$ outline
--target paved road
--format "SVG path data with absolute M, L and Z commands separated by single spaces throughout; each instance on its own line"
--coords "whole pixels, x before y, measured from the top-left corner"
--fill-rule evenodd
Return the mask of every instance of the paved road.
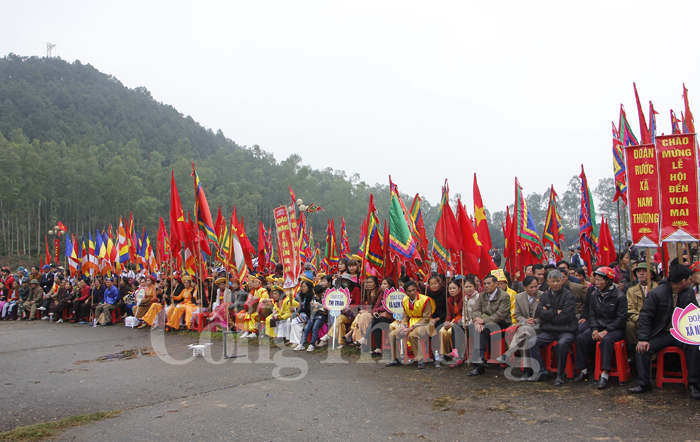
M 507 381 L 499 369 L 490 367 L 485 376 L 467 379 L 465 370 L 431 367 L 418 373 L 414 366 L 388 368 L 372 360 L 317 353 L 311 354 L 253 346 L 234 349 L 245 358 L 221 360 L 222 348 L 220 341 L 209 348 L 210 357 L 192 359 L 186 345 L 197 341 L 191 337 L 127 329 L 122 326 L 94 328 L 85 325 L 13 322 L 0 324 L 0 431 L 70 415 L 109 410 L 126 410 L 120 417 L 69 430 L 58 440 L 152 440 L 165 437 L 171 440 L 388 440 L 542 440 L 697 440 L 700 423 L 700 401 L 691 400 L 681 388 L 671 386 L 641 397 L 628 395 L 614 380 L 610 389 L 599 392 L 592 383 L 554 388 L 553 383 L 525 384 Z M 167 358 L 188 363 L 178 365 L 162 360 Z M 142 353 L 132 358 L 132 349 Z M 126 351 L 129 357 L 114 356 Z

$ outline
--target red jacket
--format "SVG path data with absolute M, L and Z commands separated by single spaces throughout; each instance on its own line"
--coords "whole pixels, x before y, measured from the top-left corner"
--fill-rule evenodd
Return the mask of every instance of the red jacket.
M 90 287 L 86 285 L 81 289 L 80 296 L 78 299 L 75 300 L 78 301 L 84 302 L 89 298 L 90 292 Z

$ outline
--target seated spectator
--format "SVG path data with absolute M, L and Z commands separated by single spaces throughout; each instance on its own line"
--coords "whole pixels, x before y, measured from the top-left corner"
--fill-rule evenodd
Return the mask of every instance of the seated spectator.
M 49 314 L 52 323 L 58 317 L 57 323 L 62 323 L 63 321 L 62 316 L 64 311 L 72 307 L 73 293 L 73 288 L 70 281 L 66 280 L 58 291 L 54 300 L 55 301 L 50 307 Z
M 693 290 L 689 287 L 691 272 L 687 266 L 677 264 L 671 268 L 666 282 L 649 292 L 640 310 L 638 322 L 637 364 L 638 378 L 638 386 L 629 390 L 632 394 L 646 393 L 652 389 L 650 382 L 651 362 L 652 356 L 662 349 L 670 346 L 682 348 L 685 352 L 688 371 L 688 391 L 693 399 L 700 399 L 700 391 L 697 384 L 700 379 L 700 353 L 697 346 L 683 344 L 671 335 L 672 319 L 675 308 L 684 308 L 691 304 L 698 306 Z
M 588 380 L 588 371 L 587 362 L 589 354 L 595 354 L 596 343 L 600 342 L 599 351 L 600 351 L 602 371 L 597 389 L 605 389 L 608 385 L 609 374 L 614 356 L 614 344 L 624 338 L 628 307 L 626 297 L 613 283 L 616 273 L 608 267 L 599 267 L 594 273 L 594 284 L 596 288 L 593 292 L 589 304 L 589 330 L 577 335 L 576 340 L 577 351 L 576 356 L 576 369 L 580 370 L 579 376 L 573 380 L 577 382 Z
M 464 364 L 468 356 L 466 353 L 466 335 L 469 326 L 473 324 L 473 309 L 478 301 L 479 295 L 475 281 L 467 277 L 462 280 L 463 305 L 462 308 L 462 325 L 465 330 L 465 349 L 458 349 L 459 357 L 454 363 L 450 365 L 450 368 L 455 368 Z
M 275 285 L 273 288 L 273 298 L 274 302 L 272 314 L 266 318 L 266 322 L 265 333 L 271 338 L 276 338 L 276 343 L 282 343 L 287 336 L 289 328 L 286 322 L 292 315 L 292 309 L 298 308 L 299 304 L 292 296 L 288 296 L 282 287 Z
M 520 379 L 524 381 L 529 379 L 533 375 L 533 371 L 530 365 L 529 350 L 522 347 L 535 337 L 539 331 L 540 319 L 535 317 L 540 298 L 543 293 L 539 289 L 539 285 L 535 276 L 526 276 L 522 283 L 526 290 L 516 295 L 515 310 L 515 320 L 518 327 L 510 343 L 508 350 L 496 360 L 502 364 L 507 364 L 509 359 L 516 351 L 520 351 L 524 372 Z
M 309 334 L 311 334 L 311 342 L 306 350 L 310 352 L 314 351 L 316 345 L 319 338 L 319 334 L 322 327 L 327 321 L 328 314 L 325 308 L 323 308 L 322 299 L 324 291 L 322 284 L 314 287 L 314 296 L 309 305 L 309 319 L 307 321 L 300 339 L 300 343 L 293 349 L 296 351 L 300 351 L 305 349 Z M 329 274 L 326 278 L 330 278 Z
M 363 338 L 364 340 L 363 344 L 371 345 L 371 339 L 374 339 L 374 348 L 371 353 L 372 356 L 382 356 L 383 330 L 388 331 L 390 325 L 394 320 L 392 313 L 385 309 L 383 301 L 385 292 L 391 288 L 396 288 L 394 280 L 390 277 L 381 280 L 380 289 L 375 299 L 369 301 L 372 308 L 371 312 L 372 318 L 369 326 Z
M 37 309 L 43 301 L 44 294 L 43 290 L 39 284 L 39 280 L 35 279 L 31 279 L 29 283 L 30 288 L 30 292 L 26 302 L 24 302 L 23 307 L 24 312 L 27 316 L 27 319 L 31 321 L 35 320 Z
M 655 273 L 653 266 L 649 266 L 646 262 L 641 262 L 632 270 L 638 282 L 628 289 L 626 295 L 628 307 L 628 314 L 625 331 L 625 339 L 629 355 L 633 358 L 636 364 L 636 357 L 634 353 L 637 342 L 637 333 L 639 313 L 648 294 L 652 290 L 658 287 L 658 283 L 654 281 Z
M 91 282 L 88 280 L 79 280 L 77 284 L 79 291 L 78 297 L 73 300 L 73 315 L 71 321 L 72 322 L 78 321 L 80 325 L 85 323 L 86 310 L 89 311 L 89 301 L 91 286 L 90 288 Z M 87 303 L 87 307 L 85 306 Z
M 173 300 L 182 301 L 169 311 L 165 331 L 175 330 L 179 330 L 181 317 L 185 316 L 185 327 L 190 328 L 193 316 L 195 312 L 200 309 L 199 304 L 196 287 L 193 284 L 193 278 L 190 276 L 184 276 L 182 279 L 184 284 L 184 288 L 178 297 L 174 297 Z
M 382 301 L 384 292 L 381 288 L 378 278 L 371 275 L 365 278 L 364 283 L 365 292 L 367 297 L 366 302 L 366 308 L 361 309 L 351 325 L 349 332 L 345 334 L 343 338 L 346 343 L 353 346 L 367 346 L 367 340 L 365 337 L 367 331 L 373 318 L 373 312 L 375 307 L 382 308 Z
M 113 278 L 105 278 L 105 289 L 103 295 L 103 301 L 98 304 L 95 309 L 95 317 L 93 326 L 112 325 L 112 317 L 111 315 L 112 311 L 118 310 L 118 305 L 120 298 L 120 294 L 118 288 L 113 285 Z
M 12 289 L 2 310 L 1 315 L 2 320 L 13 320 L 17 317 L 18 303 L 20 291 L 20 282 L 13 278 L 12 285 L 13 283 Z
M 541 331 L 534 340 L 535 342 L 530 353 L 540 371 L 528 380 L 532 382 L 540 382 L 548 379 L 548 375 L 542 356 L 542 349 L 552 342 L 557 341 L 555 349 L 557 357 L 557 367 L 565 367 L 570 347 L 574 340 L 578 327 L 575 315 L 575 298 L 572 292 L 564 286 L 564 275 L 556 269 L 549 272 L 547 282 L 549 289 L 542 294 L 535 315 L 541 321 L 540 326 Z M 558 370 L 555 386 L 563 386 L 566 379 L 565 369 Z
M 512 323 L 510 308 L 511 304 L 509 294 L 497 287 L 498 278 L 491 273 L 483 279 L 484 291 L 480 294 L 472 312 L 473 326 L 474 333 L 470 337 L 472 344 L 472 360 L 475 367 L 467 376 L 476 376 L 484 374 L 487 362 L 485 358 L 485 354 L 491 344 L 491 339 L 500 339 L 499 334 L 492 338 L 491 333 L 508 328 Z
M 389 335 L 392 353 L 392 361 L 386 364 L 387 367 L 395 366 L 402 364 L 399 360 L 398 341 L 407 338 L 410 344 L 418 364 L 417 369 L 421 370 L 425 368 L 426 364 L 423 353 L 421 341 L 428 338 L 430 321 L 433 314 L 434 306 L 429 297 L 418 293 L 417 286 L 414 281 L 408 281 L 403 287 L 406 294 L 402 302 L 404 311 L 404 315 L 400 323 L 399 327 L 392 331 Z

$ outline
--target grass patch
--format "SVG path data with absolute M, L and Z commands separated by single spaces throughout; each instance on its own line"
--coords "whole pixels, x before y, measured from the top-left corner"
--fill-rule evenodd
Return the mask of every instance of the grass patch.
M 99 412 L 68 417 L 54 421 L 19 427 L 9 431 L 0 433 L 0 441 L 38 441 L 53 437 L 58 433 L 69 428 L 83 425 L 119 416 L 122 411 L 109 411 L 107 412 Z

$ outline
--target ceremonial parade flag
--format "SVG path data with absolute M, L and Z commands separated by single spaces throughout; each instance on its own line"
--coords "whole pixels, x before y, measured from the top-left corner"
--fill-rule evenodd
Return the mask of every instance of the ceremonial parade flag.
M 311 203 L 307 208 L 305 211 L 305 212 L 310 213 L 321 211 L 325 211 L 326 210 L 315 204 Z
M 563 233 L 563 228 L 556 201 L 557 195 L 552 184 L 551 188 L 549 202 L 543 235 L 543 245 L 550 244 L 554 255 L 560 260 L 564 258 L 560 244 L 561 241 L 565 241 Z
M 248 268 L 244 251 L 241 241 L 240 228 L 236 213 L 235 205 L 233 211 L 230 222 L 231 230 L 231 239 L 232 243 L 231 248 L 238 276 L 241 283 L 248 280 Z
M 540 261 L 544 252 L 532 215 L 528 209 L 527 204 L 517 177 L 515 179 L 515 204 L 513 218 L 514 216 L 514 226 L 516 234 L 516 241 L 521 252 L 528 252 Z
M 230 231 L 227 220 L 222 216 L 220 207 L 219 209 L 217 219 L 217 241 L 218 245 L 217 250 L 217 256 L 220 261 L 228 267 L 229 267 L 232 262 L 231 257 L 231 242 Z
M 514 277 L 519 270 L 519 266 L 517 262 L 517 251 L 516 242 L 514 236 L 515 232 L 513 226 L 514 225 L 508 205 L 506 208 L 506 220 L 504 225 L 502 225 L 505 243 L 504 250 L 504 256 L 506 259 L 506 266 L 508 271 Z
M 258 249 L 257 258 L 258 256 L 257 269 L 258 273 L 264 273 L 267 265 L 266 241 L 265 232 L 265 228 L 261 220 L 259 223 L 258 245 Z
M 128 241 L 121 217 L 120 218 L 118 233 L 118 256 L 119 254 L 118 262 L 121 263 L 127 262 L 130 258 L 129 253 Z
M 170 242 L 164 222 L 163 217 L 160 218 L 159 227 L 157 241 L 157 260 L 159 268 L 163 268 L 163 262 L 167 263 L 167 267 L 170 268 L 173 266 L 170 264 L 171 258 L 170 252 L 171 252 Z
M 63 231 L 65 232 L 67 231 L 67 227 L 62 223 L 59 220 L 57 223 L 58 228 Z
M 135 262 L 138 246 L 136 236 L 134 223 L 133 216 L 133 212 L 130 212 L 130 218 L 129 223 L 127 227 L 127 238 L 129 249 L 129 255 L 132 262 Z
M 51 255 L 49 251 L 49 244 L 46 234 L 45 237 L 45 256 L 44 263 L 48 265 L 49 264 L 50 264 L 52 260 Z M 40 266 L 43 267 L 43 266 L 44 265 Z
M 95 275 L 98 271 L 99 267 L 98 258 L 95 254 L 95 243 L 92 238 L 91 232 L 89 231 L 88 247 L 87 248 L 88 267 L 90 275 Z
M 650 144 L 652 141 L 650 133 L 648 128 L 646 124 L 646 120 L 644 115 L 642 109 L 638 94 L 637 92 L 636 83 L 633 82 L 633 86 L 634 90 L 637 107 L 640 127 L 641 139 L 641 144 Z
M 385 239 L 382 234 L 373 195 L 370 195 L 367 218 L 365 222 L 365 233 L 366 242 L 359 247 L 362 251 L 364 272 L 363 277 L 370 275 L 379 275 L 383 274 L 385 265 L 385 256 L 384 243 Z
M 673 110 L 670 110 L 670 114 L 672 126 L 672 134 L 681 134 L 681 131 L 682 123 L 676 116 L 676 115 Z
M 253 269 L 252 258 L 256 253 L 256 251 L 252 244 L 249 240 L 246 233 L 243 216 L 241 216 L 240 221 L 237 225 L 237 231 L 241 244 L 244 254 L 245 260 L 249 269 Z M 235 205 L 234 207 L 234 214 L 235 212 Z
M 421 259 L 426 260 L 429 252 L 429 248 L 421 206 L 422 200 L 418 194 L 416 194 L 413 201 L 410 213 L 414 228 L 413 229 L 413 234 L 414 240 L 421 256 Z
M 65 254 L 71 277 L 77 273 L 78 267 L 78 259 L 72 242 L 69 236 L 66 236 L 65 249 Z
M 290 197 L 291 197 L 292 204 L 295 204 L 297 200 L 296 196 L 294 192 L 291 187 L 291 185 L 288 185 L 290 193 Z
M 207 200 L 204 193 L 203 188 L 195 169 L 194 163 L 192 163 L 193 171 L 192 176 L 194 177 L 195 197 L 195 211 L 198 228 L 205 233 L 206 240 L 216 243 L 217 238 Z M 208 254 L 212 254 L 209 251 Z
M 599 265 L 609 265 L 616 261 L 617 257 L 614 244 L 614 241 L 610 232 L 607 220 L 603 216 L 601 223 L 598 244 L 597 243 L 596 263 Z
M 462 243 L 461 232 L 453 212 L 449 204 L 449 187 L 446 179 L 442 191 L 442 195 L 434 237 L 432 252 L 443 274 L 451 265 L 450 250 L 460 250 Z
M 638 145 L 639 143 L 636 137 L 635 137 L 627 120 L 623 105 L 621 104 L 620 108 L 619 127 L 620 135 L 620 139 L 624 146 L 634 145 Z
M 360 238 L 358 250 L 358 255 L 364 262 L 365 258 L 366 239 L 367 231 L 367 225 L 365 220 L 361 220 L 360 234 Z
M 181 242 L 188 242 L 188 226 L 185 218 L 175 180 L 173 171 L 171 171 L 171 193 L 170 222 L 170 236 L 172 251 L 172 255 L 179 256 L 182 246 Z
M 651 101 L 649 101 L 649 105 L 650 109 L 649 111 L 650 115 L 649 126 L 649 133 L 651 138 L 651 142 L 654 143 L 655 141 L 656 133 L 657 129 L 656 116 L 659 113 L 655 111 L 653 105 Z
M 331 217 L 328 221 L 326 232 L 326 242 L 323 265 L 327 273 L 333 273 L 337 266 L 339 260 L 335 235 L 334 221 Z
M 419 257 L 416 250 L 416 245 L 413 238 L 413 225 L 408 212 L 399 194 L 397 186 L 391 181 L 391 177 L 389 177 L 391 193 L 391 199 L 389 216 L 390 222 L 390 234 L 389 239 L 390 252 L 392 256 L 398 258 L 398 264 L 408 260 L 412 260 Z
M 579 223 L 579 238 L 581 249 L 581 256 L 587 264 L 588 274 L 590 275 L 592 270 L 591 265 L 591 257 L 597 252 L 598 232 L 598 228 L 596 223 L 593 199 L 588 185 L 583 166 L 582 164 L 580 177 L 581 181 L 581 207 Z
M 695 133 L 694 122 L 693 115 L 689 107 L 688 90 L 683 83 L 683 96 L 685 109 L 684 120 L 683 118 L 684 128 L 684 133 Z
M 474 217 L 476 234 L 478 235 L 478 239 L 482 247 L 489 251 L 493 248 L 484 206 L 478 185 L 476 173 L 474 173 L 473 193 L 474 205 Z
M 459 267 L 455 268 L 455 272 L 464 275 L 468 273 L 479 274 L 479 257 L 481 253 L 480 246 L 477 239 L 477 235 L 471 220 L 467 213 L 465 208 L 460 199 L 457 200 L 457 221 L 461 233 L 462 243 L 461 248 L 452 252 L 457 252 L 457 259 L 459 259 Z M 477 275 L 481 278 L 487 275 Z
M 341 228 L 340 247 L 341 245 L 339 257 L 342 258 L 350 258 L 350 249 L 344 217 L 341 215 Z
M 89 258 L 89 251 L 86 246 L 85 242 L 84 237 L 81 237 L 82 252 L 81 253 L 81 271 L 85 277 L 89 277 L 91 273 L 92 267 Z
M 619 134 L 616 129 L 613 122 L 613 163 L 615 184 L 616 190 L 613 202 L 620 198 L 627 204 L 627 177 L 622 144 L 619 138 Z

